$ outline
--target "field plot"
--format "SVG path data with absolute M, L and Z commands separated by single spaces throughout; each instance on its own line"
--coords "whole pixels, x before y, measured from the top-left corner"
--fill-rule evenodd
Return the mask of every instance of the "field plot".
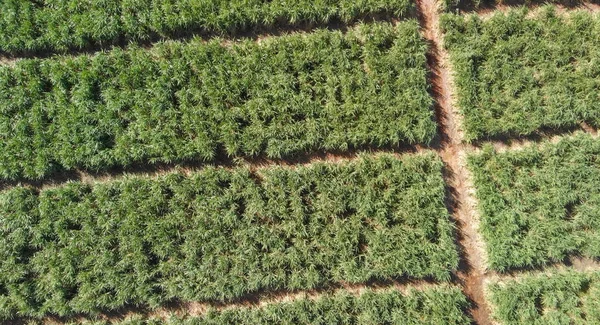
M 427 45 L 420 35 L 417 21 L 406 21 L 395 26 L 385 23 L 360 25 L 346 33 L 322 30 L 304 35 L 291 35 L 265 39 L 260 43 L 249 41 L 222 46 L 218 39 L 205 44 L 198 40 L 190 43 L 171 42 L 160 44 L 150 50 L 133 48 L 80 57 L 19 61 L 15 67 L 0 67 L 0 179 L 43 178 L 58 170 L 75 169 L 99 170 L 138 163 L 175 162 L 186 160 L 214 161 L 221 152 L 229 156 L 264 156 L 276 158 L 318 150 L 344 150 L 365 146 L 372 148 L 430 142 L 436 133 L 425 68 Z
M 387 14 L 396 17 L 406 16 L 413 12 L 414 4 L 409 0 L 328 0 L 322 1 L 300 0 L 291 1 L 277 0 L 227 0 L 104 0 L 100 1 L 54 0 L 31 1 L 27 0 L 9 0 L 0 2 L 0 11 L 2 15 L 0 22 L 0 52 L 15 53 L 51 51 L 62 51 L 160 38 L 169 38 L 194 32 L 227 33 L 242 31 L 254 28 L 303 24 L 324 24 L 334 21 L 351 22 L 369 15 Z
M 400 325 L 433 324 L 445 325 L 460 324 L 472 324 L 464 312 L 469 305 L 465 297 L 458 288 L 445 287 L 423 291 L 412 291 L 407 294 L 403 294 L 396 290 L 376 291 L 367 291 L 357 296 L 344 292 L 333 294 L 327 294 L 314 300 L 304 299 L 287 303 L 278 303 L 259 308 L 236 308 L 221 312 L 212 311 L 201 317 L 178 318 L 174 317 L 166 320 L 156 319 L 146 319 L 134 316 L 117 323 L 100 322 L 94 323 L 83 323 L 89 325 L 197 325 L 238 324 L 242 325 L 301 324 L 394 324 Z
M 600 320 L 600 273 L 580 273 L 572 271 L 532 276 L 524 276 L 518 279 L 499 284 L 492 284 L 488 289 L 490 298 L 494 307 L 493 317 L 503 325 L 540 324 L 598 324 Z
M 497 153 L 490 148 L 485 149 L 483 153 L 470 157 L 470 165 L 474 175 L 482 218 L 482 233 L 487 243 L 491 269 L 502 271 L 517 268 L 539 266 L 549 262 L 559 262 L 570 255 L 577 254 L 592 258 L 600 257 L 600 173 L 600 141 L 584 134 L 580 134 L 570 138 L 566 138 L 555 144 L 546 143 L 537 148 L 529 148 L 513 152 Z
M 295 168 L 272 167 L 252 173 L 246 169 L 209 168 L 188 177 L 176 173 L 154 179 L 132 178 L 106 183 L 89 184 L 73 183 L 40 192 L 25 188 L 17 188 L 0 193 L 0 318 L 51 314 L 66 315 L 111 310 L 130 305 L 155 307 L 169 300 L 190 301 L 231 301 L 262 290 L 287 290 L 310 289 L 343 282 L 356 283 L 405 277 L 447 281 L 458 264 L 452 226 L 444 202 L 444 184 L 441 173 L 442 163 L 433 153 L 399 159 L 392 155 L 366 156 L 349 163 L 321 163 Z
M 590 13 L 580 11 L 572 12 L 567 15 L 557 15 L 552 7 L 547 7 L 534 17 L 528 17 L 526 9 L 512 10 L 507 13 L 497 13 L 485 20 L 473 15 L 464 16 L 451 14 L 444 15 L 441 22 L 445 35 L 445 44 L 451 55 L 457 89 L 458 106 L 464 115 L 467 140 L 526 135 L 545 128 L 566 129 L 574 127 L 585 121 L 595 126 L 600 125 L 600 67 L 597 63 L 600 59 L 600 19 Z

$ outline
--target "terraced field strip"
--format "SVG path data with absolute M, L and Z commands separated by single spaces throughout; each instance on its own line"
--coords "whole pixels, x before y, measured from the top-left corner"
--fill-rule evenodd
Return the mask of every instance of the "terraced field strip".
M 210 42 L 168 42 L 149 49 L 118 49 L 90 56 L 19 61 L 15 67 L 0 67 L 0 178 L 5 180 L 44 179 L 65 171 L 81 170 L 96 172 L 118 167 L 175 163 L 189 161 L 214 162 L 225 157 L 251 157 L 284 158 L 308 152 L 329 151 L 349 151 L 365 147 L 382 149 L 404 145 L 428 144 L 436 134 L 431 97 L 427 92 L 426 43 L 420 36 L 418 23 L 413 19 L 395 25 L 388 23 L 361 24 L 346 32 L 322 30 L 304 35 L 290 35 L 266 39 L 261 42 L 245 41 L 225 48 L 218 40 Z
M 319 163 L 304 167 L 272 167 L 253 172 L 244 168 L 233 169 L 209 168 L 188 176 L 176 173 L 153 179 L 135 177 L 112 182 L 94 184 L 70 183 L 58 188 L 40 191 L 19 187 L 0 193 L 0 213 L 3 217 L 0 246 L 0 289 L 2 304 L 0 318 L 11 319 L 17 316 L 40 317 L 50 314 L 69 316 L 121 309 L 131 305 L 156 308 L 169 301 L 195 302 L 202 301 L 229 303 L 259 292 L 309 290 L 344 283 L 367 283 L 380 279 L 420 279 L 447 282 L 458 266 L 458 255 L 454 242 L 454 230 L 444 203 L 445 185 L 442 176 L 442 161 L 433 153 L 398 158 L 392 155 L 366 156 L 347 163 Z

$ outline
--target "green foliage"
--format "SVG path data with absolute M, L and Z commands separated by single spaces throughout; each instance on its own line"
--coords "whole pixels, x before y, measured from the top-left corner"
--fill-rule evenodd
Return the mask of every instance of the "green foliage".
M 129 317 L 125 320 L 113 323 L 110 325 L 212 325 L 229 324 L 233 325 L 292 324 L 398 324 L 406 325 L 427 324 L 472 324 L 464 312 L 469 304 L 459 288 L 444 287 L 422 291 L 413 290 L 405 295 L 396 290 L 380 291 L 382 292 L 367 291 L 359 296 L 354 296 L 344 291 L 334 294 L 326 294 L 316 300 L 302 299 L 285 303 L 276 303 L 257 308 L 238 308 L 227 310 L 223 312 L 209 311 L 206 315 L 201 317 L 171 318 L 165 321 L 158 319 L 147 319 L 137 316 Z M 82 323 L 89 325 L 108 325 L 108 322 Z
M 445 188 L 441 173 L 443 164 L 434 153 L 398 159 L 392 155 L 366 156 L 349 163 L 321 163 L 295 168 L 273 167 L 254 173 L 244 168 L 237 169 L 209 168 L 189 176 L 176 173 L 153 179 L 141 177 L 96 184 L 73 183 L 39 192 L 19 187 L 0 193 L 0 318 L 9 318 L 19 315 L 38 317 L 48 314 L 66 315 L 111 310 L 130 305 L 155 307 L 167 301 L 229 301 L 257 291 L 310 289 L 340 282 L 355 283 L 400 277 L 448 279 L 459 263 L 453 236 L 453 227 L 444 204 Z
M 513 136 L 530 134 L 542 128 L 571 128 L 584 121 L 600 126 L 600 64 L 600 19 L 588 12 L 578 11 L 565 16 L 556 14 L 554 8 L 549 6 L 535 17 L 527 17 L 527 9 L 512 10 L 507 13 L 498 13 L 483 21 L 475 15 L 464 16 L 449 14 L 443 15 L 442 24 L 445 34 L 445 45 L 449 49 L 455 73 L 459 107 L 464 115 L 467 140 L 474 140 L 490 137 Z
M 269 27 L 278 24 L 294 25 L 303 23 L 322 24 L 338 20 L 346 23 L 354 21 L 368 15 L 387 13 L 396 16 L 405 16 L 413 11 L 414 3 L 409 0 L 296 0 L 292 1 L 280 0 L 92 0 L 85 1 L 72 0 L 2 0 L 0 4 L 0 51 L 11 53 L 53 51 L 65 51 L 71 49 L 79 49 L 97 45 L 108 45 L 123 42 L 134 42 L 157 38 L 167 38 L 189 33 L 191 31 L 221 33 L 228 33 L 249 30 L 256 27 Z
M 261 43 L 246 41 L 225 47 L 217 39 L 205 44 L 199 40 L 188 43 L 166 42 L 150 50 L 137 48 L 119 49 L 93 56 L 21 61 L 14 67 L 0 67 L 0 179 L 43 178 L 60 169 L 79 169 L 98 170 L 137 163 L 176 162 L 187 160 L 213 161 L 218 152 L 224 151 L 231 156 L 249 156 L 264 155 L 275 158 L 316 150 L 343 150 L 365 146 L 382 147 L 408 143 L 430 142 L 436 131 L 426 75 L 426 43 L 420 35 L 417 22 L 413 20 L 394 26 L 390 24 L 365 24 L 345 33 L 323 30 L 305 35 L 291 35 L 265 39 Z
M 501 271 L 513 268 L 539 266 L 549 262 L 560 261 L 572 254 L 581 254 L 587 257 L 600 257 L 600 166 L 597 158 L 600 154 L 600 142 L 588 135 L 580 134 L 571 138 L 566 138 L 555 144 L 547 143 L 538 148 L 530 148 L 513 152 L 497 153 L 488 147 L 482 154 L 470 157 L 470 166 L 474 174 L 482 220 L 482 233 L 487 243 L 490 265 L 493 269 Z
M 556 324 L 573 325 L 596 324 L 600 323 L 600 273 L 592 273 L 588 274 L 569 271 L 546 275 L 528 276 L 502 284 L 494 284 L 489 287 L 491 301 L 494 306 L 494 317 L 502 324 L 507 325 L 516 324 L 514 325 L 527 324 L 537 325 Z

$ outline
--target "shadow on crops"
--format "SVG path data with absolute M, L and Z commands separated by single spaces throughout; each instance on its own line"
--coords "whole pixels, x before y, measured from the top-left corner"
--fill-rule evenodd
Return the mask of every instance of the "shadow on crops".
M 155 32 L 144 39 L 127 38 L 122 35 L 109 41 L 97 42 L 90 41 L 88 45 L 78 49 L 72 49 L 61 51 L 52 49 L 38 50 L 29 50 L 13 52 L 6 52 L 0 51 L 0 55 L 9 59 L 20 58 L 43 58 L 50 57 L 56 54 L 70 55 L 87 54 L 112 49 L 113 47 L 124 48 L 133 43 L 144 47 L 148 47 L 157 42 L 169 40 L 189 40 L 195 38 L 206 40 L 214 38 L 221 38 L 225 40 L 234 40 L 245 39 L 256 40 L 269 36 L 279 36 L 296 32 L 310 32 L 319 29 L 346 31 L 357 23 L 388 22 L 413 18 L 417 15 L 415 8 L 401 17 L 396 16 L 393 12 L 383 10 L 378 12 L 362 14 L 347 22 L 343 21 L 340 17 L 332 17 L 328 22 L 317 22 L 301 21 L 293 24 L 282 18 L 270 24 L 261 23 L 233 28 L 228 31 L 219 31 L 207 29 L 200 26 L 193 26 L 159 34 Z
M 594 257 L 592 258 L 584 256 L 579 252 L 573 252 L 560 260 L 556 260 L 550 261 L 546 263 L 539 263 L 531 265 L 519 266 L 513 266 L 506 270 L 502 271 L 497 271 L 499 274 L 504 275 L 512 276 L 514 277 L 523 276 L 523 273 L 530 272 L 537 272 L 546 271 L 549 269 L 561 267 L 566 267 L 576 269 L 581 265 L 584 265 L 582 268 L 586 268 L 585 264 L 593 263 L 596 268 L 600 263 L 600 257 Z
M 326 294 L 333 294 L 342 289 L 355 295 L 362 289 L 366 287 L 372 290 L 383 289 L 390 289 L 399 286 L 417 288 L 424 285 L 436 286 L 441 283 L 432 279 L 415 279 L 407 277 L 399 277 L 394 279 L 374 279 L 365 283 L 357 284 L 349 284 L 333 283 L 317 289 L 299 290 L 278 290 L 270 291 L 266 289 L 262 291 L 247 294 L 235 299 L 224 301 L 204 301 L 198 302 L 210 309 L 218 310 L 234 305 L 238 307 L 258 308 L 265 302 L 274 303 L 294 294 L 298 299 L 315 297 Z M 116 322 L 121 321 L 136 314 L 142 317 L 149 317 L 156 314 L 157 310 L 143 306 L 130 305 L 117 310 L 90 314 L 80 313 L 64 317 L 53 315 L 46 316 L 43 320 L 53 323 L 79 322 L 83 319 Z M 189 316 L 199 316 L 197 311 L 191 311 L 190 304 L 194 303 L 173 300 L 162 303 L 159 309 L 162 315 L 174 315 L 182 317 Z M 0 325 L 21 325 L 42 323 L 41 319 L 21 317 L 15 319 L 0 321 Z M 200 315 L 206 311 L 202 309 Z
M 509 133 L 498 135 L 485 136 L 471 142 L 472 145 L 479 148 L 483 147 L 486 143 L 495 142 L 500 142 L 509 145 L 517 145 L 527 143 L 525 142 L 539 144 L 544 142 L 555 136 L 567 136 L 579 132 L 587 132 L 580 124 L 573 124 L 573 125 L 561 127 L 543 127 L 529 134 Z
M 264 168 L 275 165 L 288 166 L 307 164 L 318 161 L 333 161 L 354 159 L 363 154 L 392 153 L 400 154 L 415 153 L 419 150 L 415 145 L 404 144 L 376 146 L 369 145 L 350 147 L 346 150 L 314 150 L 310 152 L 300 152 L 288 155 L 282 158 L 270 158 L 265 155 L 260 155 L 252 157 L 244 156 L 229 156 L 223 148 L 218 149 L 215 158 L 209 161 L 197 160 L 183 160 L 166 163 L 158 163 L 142 162 L 126 166 L 112 166 L 98 170 L 80 169 L 68 170 L 57 168 L 46 177 L 38 180 L 21 179 L 0 181 L 0 191 L 15 186 L 24 186 L 36 188 L 59 185 L 71 181 L 84 181 L 89 178 L 101 180 L 127 175 L 141 175 L 139 176 L 162 174 L 172 171 L 198 171 L 204 168 L 211 167 L 236 168 L 237 167 Z

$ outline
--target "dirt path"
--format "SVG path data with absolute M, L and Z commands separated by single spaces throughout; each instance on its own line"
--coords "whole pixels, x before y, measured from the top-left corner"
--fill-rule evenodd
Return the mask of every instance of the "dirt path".
M 485 251 L 481 237 L 478 230 L 479 221 L 476 212 L 472 182 L 465 162 L 467 148 L 471 147 L 464 143 L 460 120 L 460 116 L 453 105 L 452 84 L 452 77 L 450 72 L 448 56 L 444 48 L 439 24 L 440 14 L 437 0 L 418 0 L 419 18 L 422 25 L 424 37 L 430 41 L 431 47 L 428 59 L 431 76 L 432 92 L 436 102 L 436 113 L 440 131 L 439 144 L 439 153 L 446 166 L 446 179 L 449 189 L 448 207 L 458 227 L 458 244 L 462 254 L 461 268 L 456 275 L 466 294 L 473 304 L 471 312 L 476 323 L 482 325 L 491 323 L 489 316 L 489 309 L 485 299 L 483 289 L 486 270 Z
M 182 173 L 188 176 L 210 167 L 221 168 L 232 170 L 236 168 L 247 168 L 258 173 L 263 169 L 278 167 L 294 168 L 305 167 L 320 163 L 347 163 L 358 160 L 360 156 L 365 155 L 376 157 L 382 155 L 392 155 L 398 158 L 435 152 L 430 148 L 419 145 L 407 145 L 402 147 L 383 149 L 361 150 L 352 150 L 345 152 L 316 152 L 298 155 L 294 157 L 277 159 L 264 157 L 245 157 L 233 158 L 225 157 L 216 159 L 211 162 L 185 162 L 168 164 L 164 163 L 146 164 L 135 165 L 124 168 L 116 167 L 105 171 L 93 172 L 78 169 L 55 174 L 41 180 L 24 180 L 12 181 L 0 180 L 0 191 L 8 190 L 17 187 L 23 186 L 40 190 L 46 190 L 64 186 L 66 182 L 75 181 L 91 184 L 115 181 L 128 177 L 140 177 L 155 178 L 173 173 Z
M 346 292 L 354 296 L 359 296 L 370 290 L 379 293 L 396 290 L 406 295 L 412 291 L 424 291 L 434 289 L 454 287 L 450 284 L 441 284 L 420 280 L 399 282 L 390 281 L 377 283 L 361 284 L 340 284 L 328 289 L 307 290 L 294 292 L 283 291 L 249 295 L 239 301 L 231 303 L 206 303 L 194 302 L 174 304 L 152 310 L 133 308 L 110 313 L 102 313 L 96 316 L 97 320 L 105 321 L 112 325 L 127 319 L 138 317 L 145 319 L 156 319 L 167 320 L 173 316 L 182 317 L 200 317 L 212 310 L 222 312 L 228 310 L 240 308 L 261 308 L 272 304 L 293 302 L 304 299 L 313 301 L 321 299 L 325 295 L 334 295 L 341 292 Z M 89 318 L 83 315 L 65 318 L 53 317 L 45 317 L 39 322 L 44 325 L 62 325 L 72 322 L 77 324 L 86 322 Z M 1 325 L 15 325 L 13 321 L 0 322 Z M 17 325 L 27 325 L 26 320 Z

